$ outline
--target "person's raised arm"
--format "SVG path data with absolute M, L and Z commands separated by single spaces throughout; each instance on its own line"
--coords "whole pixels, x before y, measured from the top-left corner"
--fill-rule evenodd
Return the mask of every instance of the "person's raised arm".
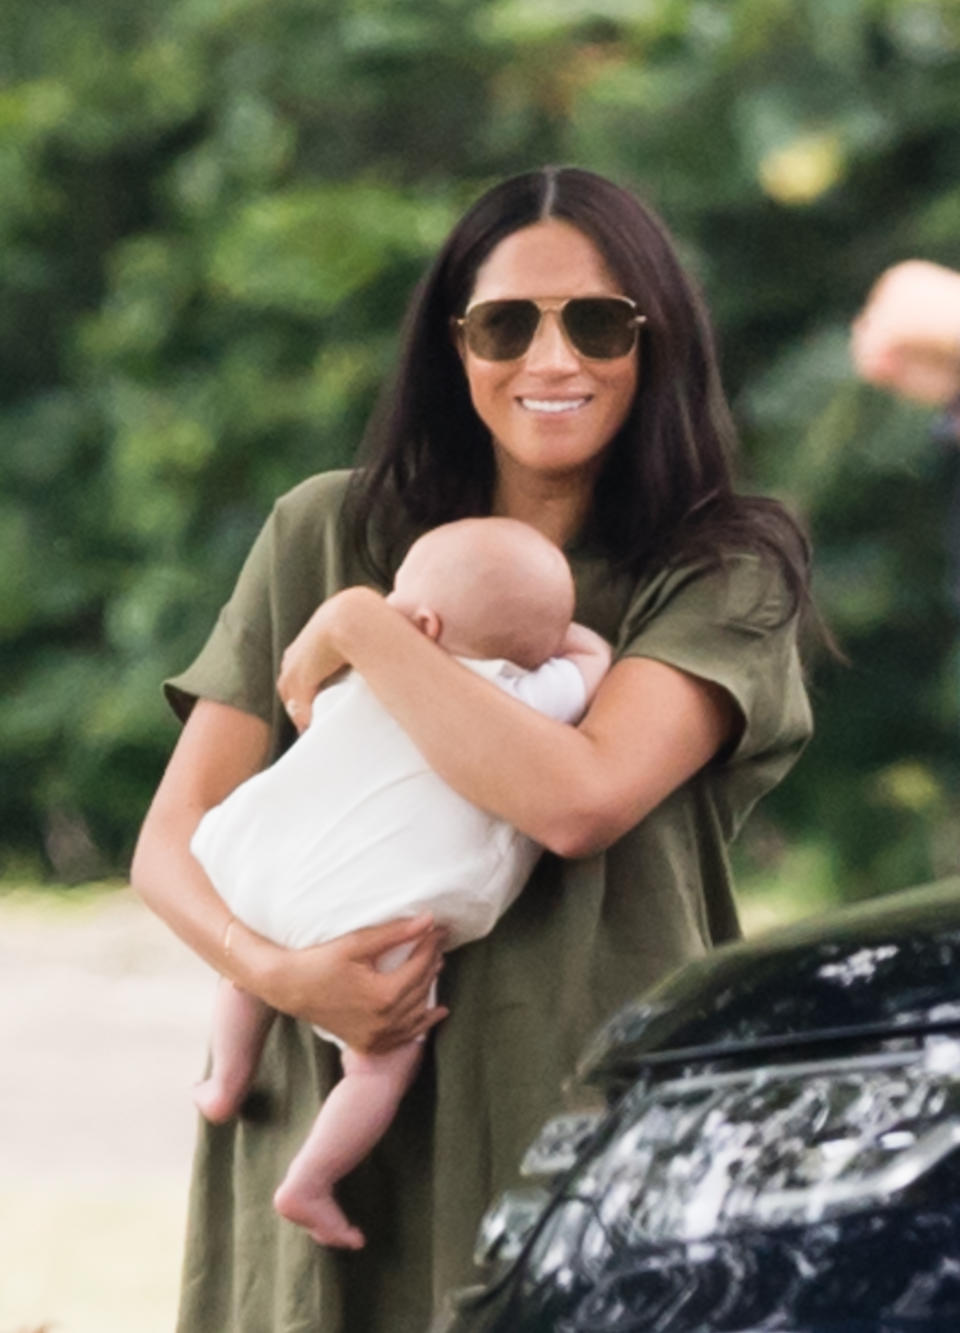
M 191 713 L 142 827 L 131 869 L 131 883 L 145 901 L 188 945 L 219 972 L 276 1008 L 326 1028 L 360 1049 L 385 1049 L 423 1031 L 444 1016 L 442 1009 L 425 1010 L 424 1001 L 439 964 L 440 939 L 427 918 L 405 921 L 358 931 L 312 949 L 287 951 L 238 923 L 190 851 L 190 841 L 201 816 L 262 767 L 267 756 L 269 732 L 264 721 L 227 705 L 200 700 Z M 409 961 L 393 973 L 379 974 L 374 965 L 378 955 L 411 938 L 420 941 Z
M 586 855 L 610 845 L 703 766 L 733 737 L 739 715 L 729 695 L 719 686 L 657 661 L 640 658 L 618 661 L 605 676 L 583 721 L 576 728 L 548 719 L 469 671 L 428 639 L 370 588 L 351 588 L 324 603 L 286 652 L 277 689 L 298 718 L 306 716 L 319 684 L 346 663 L 353 666 L 412 739 L 435 771 L 468 800 L 507 820 L 548 849 L 568 857 Z
M 901 396 L 934 405 L 946 405 L 960 393 L 960 272 L 922 260 L 908 260 L 885 271 L 875 283 L 862 310 L 852 326 L 851 352 L 856 371 L 866 380 Z

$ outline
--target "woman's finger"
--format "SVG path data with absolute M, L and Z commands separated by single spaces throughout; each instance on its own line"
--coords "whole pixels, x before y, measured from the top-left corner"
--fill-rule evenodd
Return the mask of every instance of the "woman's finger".
M 410 1026 L 407 1040 L 414 1040 L 423 1036 L 446 1018 L 449 1014 L 449 1009 L 444 1006 L 436 1006 L 426 1011 L 418 1022 Z
M 284 663 L 278 676 L 276 688 L 288 716 L 298 732 L 302 732 L 309 723 L 316 690 L 311 691 L 307 682 L 297 673 L 293 671 Z
M 350 957 L 356 960 L 366 960 L 371 962 L 394 947 L 409 941 L 417 941 L 410 960 L 419 956 L 421 945 L 438 932 L 431 915 L 425 913 L 416 917 L 401 919 L 375 926 L 358 929 L 341 938 Z
M 419 1020 L 427 1009 L 431 1006 L 436 979 L 443 963 L 437 965 L 415 985 L 410 985 L 400 992 L 394 992 L 388 1001 L 390 1026 L 400 1027 Z
M 310 715 L 310 704 L 292 693 L 283 698 L 283 706 L 290 720 L 298 732 L 302 733 L 306 728 Z
M 383 1039 L 389 1043 L 407 1038 L 413 1033 L 421 1030 L 426 1015 L 436 1009 L 435 994 L 436 979 L 443 966 L 443 959 L 441 955 L 430 959 L 429 966 L 419 974 L 410 974 L 409 965 L 404 965 L 404 969 L 384 973 L 377 976 L 374 983 L 378 993 L 378 1008 L 381 1018 Z
M 443 965 L 443 932 L 434 930 L 421 939 L 407 960 L 384 974 L 386 984 L 385 991 L 392 1007 L 399 1006 L 407 999 L 426 995 Z
M 390 1028 L 381 1030 L 370 1042 L 369 1050 L 381 1052 L 421 1037 L 448 1016 L 449 1010 L 444 1006 L 435 1006 L 412 1018 L 403 1024 L 391 1025 Z

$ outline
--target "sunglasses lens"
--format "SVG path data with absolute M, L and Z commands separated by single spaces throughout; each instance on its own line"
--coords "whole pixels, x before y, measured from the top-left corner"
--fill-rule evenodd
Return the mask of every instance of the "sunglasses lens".
M 532 340 L 539 321 L 539 310 L 533 301 L 519 300 L 498 300 L 481 303 L 471 309 L 465 318 L 464 327 L 467 344 L 478 357 L 487 360 L 506 360 L 518 358 L 524 354 Z
M 627 354 L 632 350 L 636 336 L 636 319 L 633 307 L 626 301 L 613 298 L 577 298 L 569 300 L 562 311 L 563 323 L 572 344 L 585 357 L 599 359 L 613 359 Z
M 568 299 L 562 306 L 561 317 L 567 337 L 577 352 L 588 358 L 611 360 L 631 352 L 636 340 L 637 318 L 632 302 L 620 298 L 585 297 Z M 516 359 L 524 355 L 532 342 L 540 321 L 540 309 L 532 299 L 506 299 L 483 302 L 470 309 L 462 322 L 467 344 L 472 352 L 482 359 L 496 361 Z

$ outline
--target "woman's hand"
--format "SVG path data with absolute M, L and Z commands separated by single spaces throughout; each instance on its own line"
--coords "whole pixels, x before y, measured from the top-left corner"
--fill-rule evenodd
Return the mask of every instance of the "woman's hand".
M 322 684 L 348 664 L 339 643 L 340 632 L 347 619 L 385 605 L 384 599 L 371 588 L 357 586 L 343 590 L 321 604 L 283 653 L 277 689 L 289 717 L 300 734 L 309 724 L 313 701 Z
M 259 992 L 273 1007 L 332 1032 L 357 1051 L 381 1052 L 420 1036 L 444 1018 L 448 1011 L 440 1006 L 427 1008 L 431 986 L 442 966 L 443 932 L 426 916 L 361 929 L 312 948 L 283 952 L 267 978 L 260 978 Z M 408 960 L 388 973 L 377 971 L 377 959 L 403 943 L 414 948 Z

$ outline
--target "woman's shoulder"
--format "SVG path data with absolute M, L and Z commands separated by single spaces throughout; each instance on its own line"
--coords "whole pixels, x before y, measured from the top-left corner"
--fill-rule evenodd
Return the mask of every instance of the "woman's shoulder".
M 284 583 L 291 582 L 320 600 L 348 585 L 369 582 L 370 574 L 365 565 L 347 509 L 354 493 L 352 483 L 357 473 L 351 469 L 340 469 L 310 476 L 276 499 L 266 531 L 272 567 L 281 573 Z
M 634 588 L 630 609 L 634 616 L 641 612 L 647 617 L 675 609 L 687 615 L 697 609 L 710 620 L 754 625 L 758 629 L 771 627 L 791 618 L 791 596 L 783 568 L 775 558 L 752 551 L 733 550 L 711 560 L 697 559 L 663 568 L 651 577 L 639 580 Z
M 706 638 L 733 629 L 760 635 L 795 624 L 795 608 L 784 573 L 776 560 L 750 551 L 726 553 L 716 560 L 692 559 L 684 563 L 679 562 L 624 581 L 620 611 L 614 633 L 605 635 L 620 649 L 645 633 L 693 633 Z
M 789 596 L 783 574 L 776 562 L 747 551 L 731 553 L 716 562 L 699 557 L 634 573 L 614 569 L 602 561 L 574 564 L 578 590 L 577 616 L 613 643 L 621 643 L 635 635 L 641 627 L 677 616 L 705 624 L 736 621 L 772 626 L 789 617 Z
M 274 503 L 268 526 L 275 554 L 283 561 L 290 560 L 297 564 L 304 559 L 312 560 L 343 548 L 345 526 L 341 521 L 354 472 L 349 469 L 339 469 L 310 476 L 279 496 Z
M 285 492 L 275 501 L 274 512 L 276 516 L 291 524 L 307 523 L 314 524 L 320 519 L 337 518 L 340 513 L 354 473 L 352 469 L 338 469 L 312 475 Z

